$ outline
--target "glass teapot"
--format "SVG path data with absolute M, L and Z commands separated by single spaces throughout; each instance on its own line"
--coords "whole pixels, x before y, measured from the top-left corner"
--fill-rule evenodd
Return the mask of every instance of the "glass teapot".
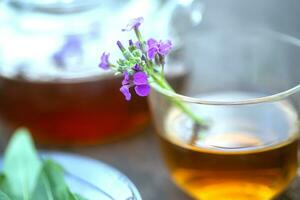
M 126 37 L 126 33 L 121 34 L 120 27 L 126 25 L 128 20 L 134 17 L 144 16 L 146 23 L 142 28 L 148 37 L 171 38 L 179 40 L 187 26 L 193 26 L 201 21 L 201 5 L 198 1 L 188 0 L 173 1 L 157 0 L 148 0 L 144 1 L 134 0 L 124 2 L 123 0 L 100 1 L 96 0 L 49 0 L 45 1 L 31 0 L 11 0 L 0 3 L 0 21 L 1 27 L 0 36 L 0 116 L 9 131 L 20 126 L 26 126 L 32 133 L 34 138 L 41 144 L 62 146 L 95 144 L 114 140 L 135 132 L 146 125 L 149 119 L 148 110 L 145 99 L 135 98 L 130 102 L 126 102 L 119 90 L 121 79 L 101 70 L 97 67 L 102 51 L 110 50 L 117 40 L 121 40 Z M 168 72 L 171 81 L 179 83 L 183 81 L 187 73 L 179 63 Z M 180 23 L 173 24 L 176 17 L 180 17 Z M 175 49 L 180 50 L 180 44 Z

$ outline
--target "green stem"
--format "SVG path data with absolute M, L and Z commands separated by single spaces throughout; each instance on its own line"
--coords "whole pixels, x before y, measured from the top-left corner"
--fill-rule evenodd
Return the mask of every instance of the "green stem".
M 140 44 L 142 52 L 146 55 L 147 55 L 146 52 L 145 42 L 141 34 L 141 33 L 138 28 L 134 28 L 134 31 L 137 38 Z
M 178 99 L 169 97 L 169 101 L 170 99 L 174 104 L 175 105 L 180 109 L 192 119 L 199 125 L 202 127 L 206 127 L 206 125 L 205 121 L 194 113 L 191 109 Z M 165 89 L 169 90 L 173 92 L 175 92 L 173 88 L 172 88 L 164 77 L 165 76 L 157 76 L 156 74 L 152 73 L 151 76 L 156 82 L 160 86 Z
M 187 106 L 182 102 L 179 100 L 175 98 L 168 97 L 168 98 L 174 105 L 180 109 L 192 119 L 198 126 L 202 128 L 206 128 L 207 126 L 204 120 L 198 116 Z M 171 87 L 167 81 L 162 73 L 158 73 L 154 71 L 154 67 L 152 62 L 146 58 L 145 59 L 148 74 L 155 80 L 157 84 L 158 84 L 163 88 L 175 93 L 174 89 Z M 142 52 L 146 57 L 147 55 L 144 38 L 143 40 L 141 33 L 138 28 L 134 28 L 134 31 L 137 38 L 140 43 Z M 163 64 L 165 60 L 160 60 L 162 61 L 161 63 Z M 195 139 L 192 139 L 191 143 L 193 143 Z M 164 68 L 162 65 L 162 71 Z M 196 133 L 193 135 L 197 135 Z M 160 58 L 163 59 L 163 57 Z

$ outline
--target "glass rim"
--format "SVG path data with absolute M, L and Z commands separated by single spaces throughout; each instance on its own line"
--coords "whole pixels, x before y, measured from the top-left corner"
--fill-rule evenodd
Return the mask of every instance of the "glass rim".
M 167 90 L 154 83 L 155 84 L 151 84 L 154 89 L 160 93 L 168 97 L 175 98 L 181 101 L 188 103 L 198 104 L 209 105 L 246 105 L 263 103 L 279 101 L 299 92 L 300 92 L 300 83 L 286 90 L 278 92 L 273 94 L 267 95 L 261 97 L 244 99 L 242 100 L 209 100 L 204 98 L 200 98 L 188 96 Z M 264 29 L 260 29 L 260 31 L 266 31 L 272 36 L 277 39 L 291 44 L 300 47 L 300 39 L 297 38 L 293 36 L 279 32 L 271 30 Z

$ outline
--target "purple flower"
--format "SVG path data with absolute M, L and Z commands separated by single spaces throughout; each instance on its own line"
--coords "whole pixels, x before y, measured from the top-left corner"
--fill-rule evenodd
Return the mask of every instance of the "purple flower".
M 141 71 L 141 67 L 137 64 L 133 67 L 131 68 L 136 72 Z
M 158 54 L 162 56 L 163 56 L 167 55 L 170 51 L 172 47 L 172 44 L 170 40 L 164 41 L 156 41 L 156 40 L 151 38 L 151 39 L 148 40 L 147 43 L 148 48 L 147 53 L 149 59 L 154 59 L 155 55 Z
M 138 72 L 134 74 L 133 79 L 133 83 L 136 85 L 143 85 L 148 84 L 148 79 L 146 78 L 148 78 L 146 74 L 143 72 Z
M 121 42 L 121 41 L 118 40 L 117 43 L 117 45 L 122 52 L 124 52 L 126 50 Z
M 98 66 L 103 69 L 105 70 L 109 69 L 110 64 L 109 66 L 109 60 L 108 60 L 110 55 L 108 52 L 107 55 L 104 51 L 101 57 L 101 61 L 99 65 Z
M 141 45 L 139 41 L 136 41 L 138 42 L 134 42 L 136 43 L 134 44 L 137 49 L 141 49 Z
M 122 92 L 128 102 L 131 98 L 131 94 L 129 90 L 130 88 L 130 87 L 134 86 L 134 89 L 137 95 L 144 97 L 149 95 L 151 89 L 148 82 L 148 77 L 146 73 L 140 71 L 135 73 L 132 80 L 129 79 L 131 78 L 129 75 L 127 71 L 125 72 L 124 73 L 124 78 L 122 82 L 122 87 L 120 88 L 121 94 Z
M 135 89 L 134 87 L 136 94 L 137 94 L 142 97 L 148 96 L 150 92 L 150 90 L 151 90 L 149 85 L 147 84 L 148 85 L 144 84 L 146 85 L 141 85 L 135 86 Z
M 132 19 L 124 29 L 121 30 L 123 31 L 131 31 L 132 29 L 136 29 L 142 24 L 144 20 L 143 17 L 140 17 Z
M 59 51 L 55 53 L 54 53 L 52 58 L 53 58 L 54 61 L 56 65 L 60 67 L 65 66 L 64 57 L 65 59 L 65 52 L 63 51 Z
M 127 71 L 125 71 L 124 74 L 124 78 L 122 82 L 122 85 L 129 85 L 130 83 L 130 77 Z
M 134 74 L 133 81 L 135 85 L 136 85 L 134 89 L 135 89 L 136 94 L 143 97 L 148 96 L 150 92 L 150 87 L 148 83 L 148 79 L 147 75 L 143 72 L 138 72 Z
M 124 95 L 126 100 L 129 101 L 131 98 L 131 94 L 129 90 L 130 86 L 129 88 L 129 85 L 123 85 L 120 89 L 120 90 L 123 94 Z
M 82 43 L 81 38 L 78 38 L 80 37 L 73 35 L 71 35 L 67 37 L 67 39 L 66 43 L 65 43 L 63 48 L 65 49 L 69 49 L 74 51 L 78 51 L 78 50 L 82 49 Z
M 82 42 L 80 37 L 73 35 L 71 35 L 67 37 L 64 44 L 63 45 L 58 51 L 53 54 L 53 57 L 52 57 L 56 65 L 60 67 L 66 67 L 70 62 L 71 58 L 77 58 L 80 63 L 80 59 L 82 59 L 83 50 L 82 47 Z
M 134 44 L 132 40 L 130 38 L 129 42 L 129 46 L 134 46 Z

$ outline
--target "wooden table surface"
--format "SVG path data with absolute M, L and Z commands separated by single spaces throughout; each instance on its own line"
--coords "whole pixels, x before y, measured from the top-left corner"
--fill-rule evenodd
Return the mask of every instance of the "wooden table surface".
M 144 131 L 139 133 L 138 134 L 120 141 L 109 144 L 91 147 L 69 149 L 70 152 L 88 156 L 105 162 L 114 166 L 127 175 L 137 186 L 144 200 L 192 200 L 178 189 L 176 187 L 170 180 L 160 154 L 158 141 L 152 128 L 148 128 Z M 278 199 L 282 200 L 300 200 L 300 178 L 299 176 L 288 192 Z

